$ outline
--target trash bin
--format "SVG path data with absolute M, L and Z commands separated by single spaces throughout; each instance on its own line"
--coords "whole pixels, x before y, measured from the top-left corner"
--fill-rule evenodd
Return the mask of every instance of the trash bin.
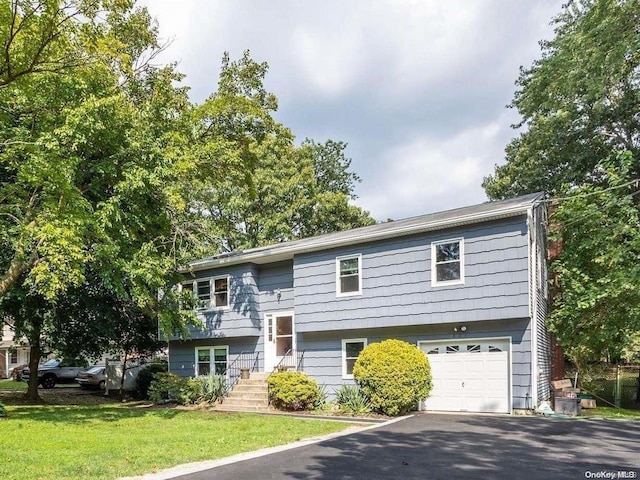
M 574 397 L 554 397 L 554 407 L 555 413 L 563 414 L 573 416 L 581 416 L 581 399 Z
M 244 368 L 240 369 L 240 378 L 243 379 L 249 379 L 250 377 L 250 370 L 247 368 Z

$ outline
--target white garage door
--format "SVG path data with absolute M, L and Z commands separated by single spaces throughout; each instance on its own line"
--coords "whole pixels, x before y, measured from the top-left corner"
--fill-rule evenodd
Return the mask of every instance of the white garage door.
M 420 347 L 429 359 L 432 373 L 433 387 L 430 397 L 423 403 L 423 408 L 429 410 L 510 413 L 509 378 L 509 340 L 460 341 L 456 339 L 448 342 L 428 342 L 420 343 Z

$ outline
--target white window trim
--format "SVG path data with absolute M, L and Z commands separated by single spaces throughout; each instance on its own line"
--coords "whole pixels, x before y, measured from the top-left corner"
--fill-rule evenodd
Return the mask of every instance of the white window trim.
M 194 295 L 197 297 L 197 283 L 199 282 L 208 281 L 210 286 L 210 296 L 209 303 L 201 308 L 196 307 L 195 310 L 201 312 L 214 310 L 218 311 L 229 310 L 231 302 L 230 294 L 231 276 L 229 275 L 220 275 L 220 276 L 197 278 L 186 280 L 179 284 L 179 291 L 182 291 L 184 284 L 193 284 Z M 215 281 L 221 279 L 227 279 L 227 306 L 214 306 L 215 290 Z
M 348 374 L 347 371 L 346 343 L 363 343 L 363 349 L 366 348 L 368 343 L 366 338 L 355 338 L 351 339 L 342 339 L 342 350 L 341 354 L 342 360 L 342 379 L 354 379 L 353 374 Z
M 461 285 L 465 283 L 465 260 L 464 237 L 459 237 L 457 238 L 447 239 L 431 243 L 431 283 L 432 287 L 448 286 L 453 285 Z M 437 281 L 436 258 L 436 247 L 439 245 L 458 242 L 460 246 L 460 279 L 447 281 Z
M 335 275 L 336 279 L 336 297 L 345 297 L 361 295 L 362 293 L 362 254 L 355 254 L 353 255 L 345 255 L 336 257 L 335 264 L 336 271 Z M 340 262 L 344 260 L 354 259 L 354 258 L 358 259 L 358 290 L 351 292 L 341 292 L 340 271 Z
M 229 310 L 231 301 L 230 294 L 231 279 L 230 275 L 221 275 L 223 276 L 218 276 L 210 278 L 211 303 L 210 308 L 216 310 Z M 215 280 L 226 279 L 227 283 L 227 306 L 214 306 L 215 294 Z
M 217 345 L 211 346 L 203 345 L 205 346 L 194 347 L 194 357 L 195 361 L 194 366 L 194 377 L 199 377 L 198 366 L 198 350 L 202 350 L 209 349 L 210 355 L 210 372 L 212 366 L 215 373 L 215 362 L 214 349 L 226 349 L 227 366 L 228 370 L 229 365 L 229 345 Z M 229 371 L 227 370 L 226 377 L 229 375 Z

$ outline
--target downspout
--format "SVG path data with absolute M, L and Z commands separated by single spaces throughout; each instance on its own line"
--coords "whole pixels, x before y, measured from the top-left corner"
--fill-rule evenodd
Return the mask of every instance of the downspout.
M 537 280 L 538 260 L 537 256 L 538 250 L 538 244 L 536 218 L 535 209 L 535 205 L 528 210 L 528 221 L 530 241 L 529 244 L 531 261 L 529 263 L 531 271 L 529 272 L 530 278 L 530 314 L 531 336 L 531 390 L 530 394 L 531 402 L 531 408 L 536 408 L 538 404 L 538 312 L 537 295 L 538 289 Z

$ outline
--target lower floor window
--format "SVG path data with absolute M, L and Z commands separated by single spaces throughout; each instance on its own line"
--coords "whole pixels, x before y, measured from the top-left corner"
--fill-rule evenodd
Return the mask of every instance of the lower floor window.
M 197 376 L 208 375 L 212 373 L 219 375 L 226 375 L 228 364 L 228 346 L 221 346 L 219 347 L 202 347 L 196 349 L 196 362 L 195 375 Z
M 342 341 L 343 373 L 343 378 L 352 379 L 353 377 L 353 368 L 358 357 L 362 350 L 367 346 L 367 339 L 346 339 Z

